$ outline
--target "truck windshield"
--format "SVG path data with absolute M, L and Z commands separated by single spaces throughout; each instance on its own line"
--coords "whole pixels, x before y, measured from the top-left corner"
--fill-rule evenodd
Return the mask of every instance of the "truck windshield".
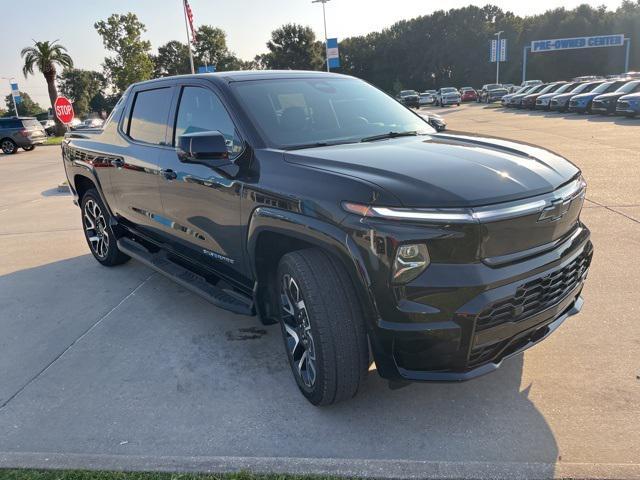
M 419 134 L 435 132 L 420 116 L 413 113 L 394 99 L 363 81 L 347 78 L 299 78 L 240 81 L 231 84 L 246 113 L 271 147 L 289 149 L 345 143 L 359 142 L 363 139 L 393 133 L 415 132 Z

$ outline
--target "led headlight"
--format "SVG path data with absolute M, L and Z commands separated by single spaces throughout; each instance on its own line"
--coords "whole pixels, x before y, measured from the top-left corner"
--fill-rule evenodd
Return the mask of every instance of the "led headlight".
M 422 244 L 406 244 L 398 247 L 393 265 L 392 274 L 393 283 L 406 283 L 414 279 L 424 271 L 428 267 L 430 260 L 426 245 Z

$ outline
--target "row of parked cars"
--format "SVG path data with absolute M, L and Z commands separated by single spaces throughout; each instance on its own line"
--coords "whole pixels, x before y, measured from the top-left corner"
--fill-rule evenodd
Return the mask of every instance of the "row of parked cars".
M 571 81 L 561 81 L 524 86 L 516 92 L 502 97 L 501 102 L 504 107 L 536 110 L 544 110 L 564 112 L 612 114 L 625 115 L 631 117 L 640 114 L 640 78 L 619 77 L 606 79 L 575 79 Z

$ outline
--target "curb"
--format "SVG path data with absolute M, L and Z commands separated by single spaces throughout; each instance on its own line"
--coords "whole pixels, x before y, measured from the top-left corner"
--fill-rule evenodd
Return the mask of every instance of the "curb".
M 554 478 L 571 479 L 640 479 L 640 464 L 548 463 L 511 463 L 390 460 L 311 458 L 265 457 L 165 456 L 109 455 L 94 454 L 38 453 L 0 452 L 0 468 L 67 469 L 168 472 L 219 473 L 245 471 L 260 474 L 332 475 L 342 477 L 405 479 L 546 479 Z

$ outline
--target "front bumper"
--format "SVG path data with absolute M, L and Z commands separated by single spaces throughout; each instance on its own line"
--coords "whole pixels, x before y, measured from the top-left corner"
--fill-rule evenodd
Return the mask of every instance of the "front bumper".
M 561 102 L 553 100 L 552 101 L 550 105 L 550 110 L 553 111 L 565 111 L 568 107 L 568 101 L 566 102 Z
M 589 231 L 583 226 L 577 235 L 555 249 L 531 259 L 497 268 L 483 264 L 431 265 L 414 281 L 395 292 L 397 302 L 395 315 L 379 319 L 371 337 L 374 354 L 379 373 L 386 378 L 411 381 L 459 381 L 468 380 L 496 370 L 504 360 L 537 344 L 549 335 L 569 317 L 578 313 L 582 306 L 581 291 L 587 275 L 593 252 Z
M 616 102 L 607 102 L 607 103 L 599 101 L 594 101 L 592 107 L 592 112 L 602 114 L 606 114 L 615 113 L 616 106 Z
M 618 101 L 616 107 L 616 113 L 620 115 L 631 115 L 631 116 L 640 114 L 640 102 L 635 102 L 635 107 L 628 101 Z
M 450 105 L 459 104 L 461 101 L 462 100 L 458 97 L 443 97 L 441 101 L 441 104 L 444 105 Z

